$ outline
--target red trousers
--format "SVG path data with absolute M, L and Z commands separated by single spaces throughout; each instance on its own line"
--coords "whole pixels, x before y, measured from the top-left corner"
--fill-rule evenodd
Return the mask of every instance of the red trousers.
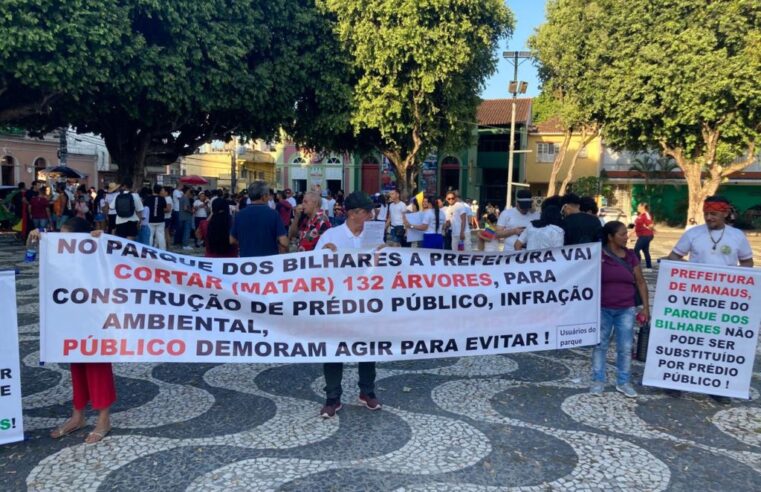
M 116 394 L 114 378 L 111 363 L 71 363 L 70 367 L 72 379 L 73 393 L 73 404 L 75 409 L 80 410 L 84 409 L 90 401 L 93 409 L 98 410 L 109 408 L 116 401 Z

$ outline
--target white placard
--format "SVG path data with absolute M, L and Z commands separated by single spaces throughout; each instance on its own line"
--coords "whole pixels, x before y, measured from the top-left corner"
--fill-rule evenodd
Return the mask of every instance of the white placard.
M 572 348 L 597 344 L 600 306 L 600 245 L 594 244 L 508 254 L 461 253 L 405 248 L 333 252 L 325 250 L 257 258 L 212 258 L 186 257 L 108 235 L 97 239 L 81 234 L 45 234 L 41 243 L 41 360 L 48 362 L 311 362 L 420 359 Z
M 749 268 L 716 266 L 684 262 L 662 261 L 660 267 L 656 289 L 643 385 L 740 398 L 749 398 L 749 390 L 756 350 L 761 311 L 758 304 L 761 297 L 761 271 Z
M 406 241 L 411 242 L 422 241 L 425 232 L 414 229 L 406 229 Z M 410 224 L 415 225 L 419 225 L 423 223 L 423 212 L 406 213 L 405 216 Z
M 24 440 L 23 425 L 21 386 L 20 380 L 19 351 L 16 301 L 15 271 L 0 271 L 0 445 Z
M 385 226 L 385 221 L 368 221 L 364 223 L 362 242 L 362 246 L 365 248 L 373 248 L 384 244 Z

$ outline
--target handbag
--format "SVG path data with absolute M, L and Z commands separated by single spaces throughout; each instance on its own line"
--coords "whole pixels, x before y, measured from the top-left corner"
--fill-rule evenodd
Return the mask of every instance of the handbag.
M 636 284 L 636 280 L 634 276 L 634 272 L 632 266 L 625 261 L 611 252 L 608 247 L 603 247 L 602 250 L 604 254 L 605 254 L 618 263 L 626 268 L 632 275 L 632 281 L 634 285 L 635 289 L 634 302 L 635 300 L 635 306 L 639 306 L 643 305 L 643 301 Z
M 650 330 L 650 323 L 648 322 L 640 326 L 636 346 L 636 359 L 641 362 L 646 362 L 648 346 L 649 342 Z

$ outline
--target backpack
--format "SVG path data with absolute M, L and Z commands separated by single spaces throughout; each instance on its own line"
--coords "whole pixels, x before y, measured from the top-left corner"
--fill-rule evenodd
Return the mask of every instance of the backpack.
M 135 207 L 133 198 L 132 193 L 128 192 L 123 192 L 118 195 L 115 199 L 115 209 L 117 217 L 126 218 L 131 218 L 135 213 Z

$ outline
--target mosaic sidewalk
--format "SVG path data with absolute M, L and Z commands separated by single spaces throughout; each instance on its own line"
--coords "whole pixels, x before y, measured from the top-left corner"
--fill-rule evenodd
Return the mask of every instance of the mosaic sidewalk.
M 337 418 L 325 421 L 316 415 L 322 403 L 322 373 L 319 365 L 116 364 L 118 400 L 113 409 L 113 433 L 97 445 L 83 445 L 84 430 L 55 442 L 47 436 L 50 429 L 65 420 L 70 408 L 70 381 L 66 365 L 38 363 L 38 285 L 36 268 L 20 264 L 24 251 L 6 238 L 0 238 L 0 268 L 20 268 L 17 279 L 26 441 L 0 447 L 0 479 L 3 490 L 330 490 L 435 491 L 657 490 L 756 491 L 761 483 L 761 376 L 757 362 L 751 400 L 721 406 L 701 394 L 674 400 L 658 390 L 635 385 L 641 396 L 635 400 L 626 399 L 609 385 L 601 398 L 588 395 L 589 350 L 579 350 L 378 364 L 378 395 L 385 405 L 381 412 L 371 412 L 357 405 L 356 370 L 349 364 L 344 373 L 344 408 Z M 640 382 L 643 365 L 634 363 L 634 382 Z M 608 381 L 613 381 L 614 361 L 610 352 Z M 647 273 L 652 288 L 656 272 Z

